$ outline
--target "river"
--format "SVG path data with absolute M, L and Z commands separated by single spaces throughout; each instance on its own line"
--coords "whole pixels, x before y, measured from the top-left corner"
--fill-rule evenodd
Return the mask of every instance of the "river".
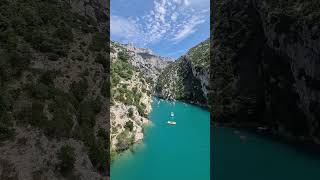
M 154 98 L 152 105 L 153 109 L 150 115 L 152 125 L 146 127 L 144 140 L 133 148 L 133 150 L 122 153 L 111 166 L 111 180 L 210 180 L 210 158 L 211 156 L 211 178 L 215 180 L 234 180 L 238 179 L 242 180 L 282 180 L 286 179 L 295 180 L 316 180 L 320 179 L 320 161 L 318 153 L 313 153 L 304 148 L 298 148 L 295 146 L 281 142 L 275 139 L 254 133 L 228 128 L 212 128 L 211 147 L 212 151 L 210 156 L 210 136 L 209 112 L 196 106 L 180 102 L 173 103 L 169 101 L 161 100 Z M 166 123 L 170 118 L 170 112 L 174 112 L 175 116 L 176 125 L 169 125 Z
M 241 131 L 228 128 L 212 128 L 212 155 L 211 155 L 212 171 L 211 175 L 213 180 L 234 180 L 238 179 L 249 180 L 313 180 L 320 179 L 320 160 L 317 152 L 313 152 L 303 147 L 299 147 L 284 143 L 274 138 L 263 136 L 256 133 L 250 133 L 245 131 Z
M 131 150 L 122 153 L 112 164 L 111 169 L 111 180 L 187 180 L 210 180 L 210 117 L 209 112 L 196 106 L 181 102 L 172 102 L 153 98 L 152 105 L 153 109 L 149 116 L 152 124 L 145 128 L 145 139 Z M 168 125 L 167 122 L 170 118 L 170 112 L 175 112 L 174 120 L 178 124 L 174 125 Z

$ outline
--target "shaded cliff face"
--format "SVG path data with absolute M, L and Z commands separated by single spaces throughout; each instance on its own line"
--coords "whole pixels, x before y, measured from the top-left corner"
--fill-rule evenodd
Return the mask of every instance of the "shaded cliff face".
M 165 99 L 178 100 L 184 100 L 199 105 L 206 106 L 207 102 L 207 93 L 209 78 L 209 40 L 207 40 L 190 49 L 187 54 L 181 57 L 177 60 L 171 63 L 166 67 L 160 75 L 158 79 L 157 84 L 155 88 L 155 95 Z
M 297 137 L 311 139 L 315 142 L 319 142 L 320 133 L 319 118 L 319 87 L 320 73 L 319 68 L 320 48 L 319 3 L 315 1 L 300 1 L 296 0 L 286 1 L 277 1 L 265 0 L 261 1 L 249 0 L 242 1 L 216 0 L 213 3 L 212 18 L 212 39 L 211 52 L 212 58 L 210 66 L 210 94 L 212 98 L 210 101 L 212 122 L 229 123 L 240 126 L 259 125 L 265 125 L 274 131 L 288 137 Z
M 109 87 L 109 69 L 107 31 L 108 17 L 107 1 L 87 0 L 80 1 L 76 0 L 65 1 L 55 0 L 47 1 L 31 0 L 27 1 L 19 0 L 2 0 L 0 4 L 0 121 L 0 179 L 99 179 L 108 177 L 109 131 L 109 114 L 108 107 Z

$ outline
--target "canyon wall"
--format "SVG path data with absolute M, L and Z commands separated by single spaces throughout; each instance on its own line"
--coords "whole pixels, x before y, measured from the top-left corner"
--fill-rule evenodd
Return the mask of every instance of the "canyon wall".
M 44 1 L 30 0 L 26 1 L 18 0 L 2 0 L 0 4 L 1 23 L 0 34 L 0 119 L 0 179 L 105 179 L 109 174 L 108 168 L 109 164 L 109 112 L 108 108 L 109 86 L 109 70 L 108 25 L 109 19 L 108 14 L 107 1 L 87 0 L 56 0 Z
M 303 1 L 297 0 L 281 1 L 264 0 L 260 1 L 252 0 L 235 1 L 231 0 L 215 0 L 212 4 L 211 54 L 210 75 L 210 89 L 209 93 L 212 98 L 210 101 L 212 124 L 228 124 L 236 126 L 249 127 L 265 126 L 271 131 L 291 139 L 301 139 L 319 143 L 320 133 L 319 99 L 320 87 L 320 40 L 320 20 L 319 3 L 315 1 Z
M 190 49 L 186 54 L 182 56 L 177 60 L 169 64 L 163 71 L 159 76 L 157 84 L 155 88 L 155 95 L 161 98 L 173 100 L 181 100 L 189 102 L 195 104 L 203 106 L 207 106 L 209 82 L 209 40 L 207 40 Z
M 111 64 L 111 124 L 111 158 L 113 159 L 117 153 L 121 152 L 130 148 L 135 143 L 137 143 L 143 139 L 144 135 L 144 126 L 152 122 L 148 119 L 148 114 L 151 112 L 152 94 L 155 82 L 161 72 L 167 65 L 167 59 L 153 54 L 151 50 L 134 47 L 133 45 L 126 45 L 115 42 L 111 42 L 110 50 Z

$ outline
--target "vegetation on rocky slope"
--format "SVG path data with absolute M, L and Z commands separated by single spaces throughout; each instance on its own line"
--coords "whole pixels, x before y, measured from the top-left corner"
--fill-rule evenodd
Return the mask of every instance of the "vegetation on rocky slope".
M 157 96 L 168 99 L 177 100 L 183 100 L 197 104 L 201 105 L 205 105 L 207 103 L 206 96 L 206 91 L 208 78 L 209 60 L 209 40 L 207 40 L 190 49 L 186 55 L 181 57 L 177 60 L 168 65 L 162 72 L 159 77 L 155 88 L 155 92 Z
M 132 65 L 131 60 L 132 56 L 127 48 L 116 43 L 111 42 L 111 47 L 111 102 L 111 159 L 113 160 L 116 154 L 131 147 L 136 142 L 143 138 L 143 125 L 148 122 L 147 116 L 151 109 L 151 93 L 150 84 L 147 82 L 139 68 Z
M 320 101 L 318 97 L 319 93 L 319 66 L 318 62 L 320 49 L 318 41 L 320 37 L 319 20 L 320 14 L 318 1 L 303 1 L 299 0 L 277 1 L 270 0 L 256 1 L 247 0 L 240 2 L 228 0 L 215 0 L 212 14 L 212 55 L 210 69 L 211 73 L 210 82 L 210 102 L 212 114 L 212 122 L 225 123 L 241 126 L 255 127 L 260 126 L 266 126 L 270 131 L 292 139 L 310 140 L 318 144 L 320 128 L 318 121 L 318 113 Z
M 210 40 L 208 39 L 207 39 L 196 46 L 192 48 L 188 51 L 187 56 L 190 60 L 194 67 L 197 67 L 205 69 L 209 69 L 210 61 L 210 47 L 209 49 L 210 44 Z
M 0 150 L 5 152 L 9 143 L 18 143 L 15 139 L 23 138 L 29 143 L 36 141 L 41 145 L 46 141 L 39 138 L 51 139 L 52 148 L 44 152 L 41 159 L 37 159 L 35 151 L 39 151 L 31 146 L 21 146 L 21 148 L 30 148 L 30 154 L 14 154 L 14 151 L 8 152 L 8 156 L 1 156 L 1 158 L 10 162 L 21 156 L 31 156 L 30 161 L 54 162 L 61 157 L 69 158 L 68 163 L 63 163 L 71 167 L 62 167 L 73 172 L 67 173 L 60 171 L 55 175 L 36 171 L 39 177 L 55 178 L 71 174 L 87 177 L 80 164 L 74 165 L 72 158 L 64 155 L 64 149 L 62 155 L 54 154 L 51 158 L 46 157 L 52 152 L 57 152 L 61 144 L 66 144 L 71 140 L 76 140 L 69 145 L 73 152 L 82 153 L 80 160 L 86 161 L 88 159 L 95 169 L 86 166 L 85 170 L 96 174 L 90 178 L 94 179 L 106 174 L 106 168 L 108 164 L 108 133 L 106 125 L 101 125 L 107 123 L 106 105 L 107 101 L 108 69 L 108 46 L 106 42 L 107 33 L 98 26 L 107 21 L 105 9 L 98 7 L 92 7 L 99 9 L 101 14 L 105 15 L 98 18 L 74 11 L 72 1 L 65 1 L 53 0 L 47 1 L 31 0 L 27 1 L 17 0 L 10 1 L 4 0 L 0 2 L 0 58 L 0 140 L 4 143 Z M 13 164 L 16 168 L 16 173 L 32 174 L 37 169 L 47 168 L 55 171 L 54 165 L 39 163 L 39 167 L 31 166 L 30 172 L 24 172 L 19 164 Z M 34 132 L 40 133 L 36 139 L 31 138 Z M 28 162 L 24 165 L 36 164 L 33 162 Z

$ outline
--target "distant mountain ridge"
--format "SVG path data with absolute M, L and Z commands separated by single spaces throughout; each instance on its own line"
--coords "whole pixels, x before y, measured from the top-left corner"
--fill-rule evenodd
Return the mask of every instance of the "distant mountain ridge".
M 132 46 L 134 45 L 123 44 L 116 42 L 112 42 L 113 46 L 113 47 L 123 49 L 125 49 L 128 55 L 130 56 L 129 60 L 131 64 L 139 69 L 149 80 L 153 84 L 155 84 L 160 73 L 173 59 L 172 58 L 162 57 L 153 53 L 152 50 L 144 48 L 139 48 Z M 113 55 L 116 59 L 117 57 L 116 53 Z

